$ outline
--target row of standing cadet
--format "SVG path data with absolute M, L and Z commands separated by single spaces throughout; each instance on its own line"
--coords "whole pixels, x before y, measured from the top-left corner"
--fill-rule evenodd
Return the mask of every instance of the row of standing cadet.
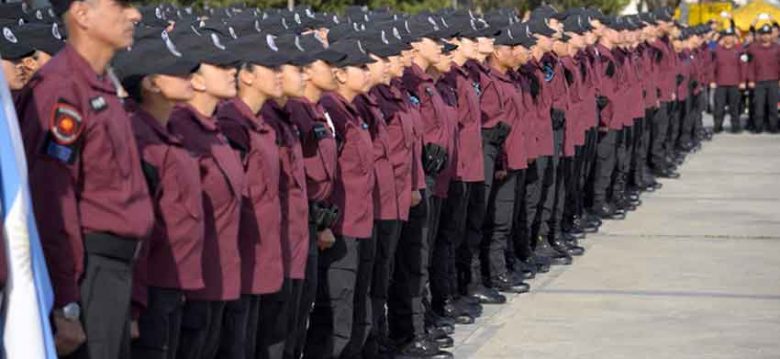
M 55 291 L 54 322 L 59 353 L 73 357 L 213 358 L 448 357 L 455 325 L 471 324 L 481 315 L 482 305 L 506 303 L 505 293 L 527 293 L 527 280 L 555 265 L 568 265 L 585 250 L 577 243 L 606 219 L 621 219 L 641 204 L 640 193 L 661 188 L 655 177 L 678 178 L 676 167 L 712 135 L 702 126 L 704 84 L 712 83 L 714 57 L 706 45 L 719 36 L 708 27 L 675 26 L 668 9 L 621 17 L 606 16 L 596 9 L 537 8 L 525 22 L 506 9 L 477 17 L 469 11 L 408 16 L 379 11 L 354 10 L 344 19 L 303 9 L 264 13 L 238 7 L 196 15 L 170 5 L 148 7 L 143 22 L 134 8 L 86 7 L 79 0 L 52 3 L 69 31 L 67 44 L 15 94 L 29 165 L 33 202 Z M 105 70 L 112 53 L 131 44 L 114 59 L 115 72 Z M 116 96 L 117 81 L 122 84 L 123 100 Z M 96 45 L 87 38 L 101 38 L 108 44 Z

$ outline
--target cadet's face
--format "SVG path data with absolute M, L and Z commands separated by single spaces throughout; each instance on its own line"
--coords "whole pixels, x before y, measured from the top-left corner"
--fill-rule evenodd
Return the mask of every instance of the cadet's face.
M 404 67 L 409 67 L 412 65 L 414 52 L 413 50 L 403 50 L 401 54 L 402 63 Z
M 394 56 L 389 58 L 388 72 L 390 79 L 395 78 L 403 76 L 404 66 L 403 58 L 400 56 Z
M 327 91 L 332 91 L 336 90 L 338 85 L 335 79 L 332 67 L 322 60 L 318 60 L 307 67 L 305 71 L 308 74 L 309 80 L 315 87 Z
M 134 25 L 141 20 L 141 13 L 127 2 L 115 0 L 88 0 L 71 6 L 71 10 L 78 19 L 78 24 L 86 33 L 90 37 L 101 42 L 106 45 L 116 49 L 125 48 L 132 45 L 133 39 Z
M 477 48 L 478 50 L 478 43 L 466 38 L 461 38 L 458 44 L 460 48 L 456 49 L 461 52 L 465 58 L 470 59 L 477 59 L 478 57 Z
M 369 80 L 367 85 L 364 91 L 367 92 L 372 87 L 376 85 L 385 83 L 389 82 L 388 69 L 388 62 L 386 59 L 373 55 L 369 55 L 376 61 L 367 65 L 368 70 L 369 74 Z
M 512 55 L 515 59 L 518 66 L 527 63 L 530 57 L 530 51 L 526 48 L 522 46 L 515 46 L 512 50 Z
M 229 99 L 235 97 L 237 92 L 236 87 L 236 69 L 231 67 L 227 68 L 220 67 L 208 64 L 201 64 L 199 69 L 192 78 L 193 86 L 196 90 L 200 90 L 210 95 L 220 99 Z
M 151 81 L 153 86 L 157 88 L 164 98 L 174 102 L 182 102 L 191 100 L 194 96 L 194 91 L 190 80 L 190 76 L 181 77 L 164 75 L 157 75 L 152 77 Z
M 552 50 L 552 48 L 553 42 L 551 38 L 545 36 L 535 35 L 534 35 L 537 40 L 537 45 L 536 45 L 540 50 L 544 52 L 548 52 Z
M 241 70 L 239 76 L 241 80 L 241 86 L 251 86 L 258 90 L 262 94 L 267 97 L 276 98 L 283 96 L 282 87 L 282 76 L 280 72 L 268 67 L 256 65 L 246 67 Z
M 515 58 L 512 49 L 513 48 L 509 46 L 499 45 L 494 48 L 493 54 L 498 63 L 503 66 L 509 68 L 513 68 L 515 65 Z
M 344 78 L 342 86 L 353 92 L 358 93 L 362 93 L 366 87 L 368 83 L 369 79 L 368 72 L 365 67 L 348 66 L 342 70 L 344 73 Z
M 434 41 L 428 38 L 425 38 L 415 44 L 416 46 L 418 55 L 427 61 L 432 64 L 436 64 L 440 61 L 441 53 L 441 46 Z
M 298 66 L 295 66 L 286 64 L 281 66 L 280 71 L 282 79 L 282 88 L 284 96 L 297 97 L 302 97 L 304 93 L 305 83 L 307 79 L 304 74 Z
M 12 62 L 7 60 L 2 60 L 2 68 L 10 90 L 19 90 L 23 88 L 25 84 L 21 68 Z
M 594 45 L 598 40 L 598 36 L 593 32 L 587 32 L 585 35 L 585 40 L 587 45 Z
M 567 43 L 560 41 L 555 41 L 553 44 L 553 51 L 559 56 L 564 56 L 568 55 L 568 47 Z
M 480 37 L 478 40 L 477 51 L 481 54 L 486 56 L 490 54 L 494 51 L 494 38 Z
M 772 41 L 772 35 L 771 33 L 769 34 L 759 34 L 759 40 L 766 43 Z
M 45 52 L 41 51 L 37 51 L 36 54 L 36 60 L 38 63 L 39 68 L 43 66 L 51 60 L 52 56 L 49 54 Z
M 735 41 L 735 37 L 733 36 L 725 36 L 724 38 L 723 36 L 722 42 L 724 45 L 730 47 L 734 45 Z
M 451 66 L 452 58 L 452 54 L 450 53 L 446 53 L 448 54 L 442 54 L 440 57 L 440 61 L 435 64 L 434 65 L 435 69 L 440 73 L 444 73 L 450 70 Z

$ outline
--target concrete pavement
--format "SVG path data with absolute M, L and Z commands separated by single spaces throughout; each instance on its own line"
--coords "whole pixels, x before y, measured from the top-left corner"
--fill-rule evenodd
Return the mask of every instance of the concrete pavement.
M 570 267 L 554 267 L 551 272 L 531 281 L 532 293 L 510 297 L 507 305 L 488 307 L 476 325 L 457 327 L 455 358 L 600 358 L 709 358 L 780 358 L 780 155 L 780 136 L 746 134 L 737 135 L 721 134 L 681 167 L 681 180 L 666 180 L 661 191 L 643 196 L 644 205 L 623 221 L 607 223 L 599 234 L 589 236 L 583 242 L 588 251 Z

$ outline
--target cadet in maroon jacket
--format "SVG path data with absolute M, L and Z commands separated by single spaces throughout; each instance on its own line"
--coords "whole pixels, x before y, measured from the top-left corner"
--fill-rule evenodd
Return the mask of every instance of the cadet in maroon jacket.
M 519 86 L 510 76 L 509 70 L 519 66 L 530 57 L 527 49 L 535 44 L 536 40 L 526 35 L 519 25 L 506 28 L 496 37 L 494 50 L 488 59 L 488 63 L 495 87 L 500 96 L 501 101 L 498 105 L 504 109 L 502 117 L 511 128 L 501 148 L 498 160 L 494 165 L 496 169 L 490 193 L 484 233 L 488 248 L 490 284 L 493 288 L 504 292 L 523 293 L 528 291 L 529 287 L 521 278 L 508 273 L 505 257 L 509 245 L 514 245 L 514 241 L 510 241 L 515 217 L 516 201 L 524 201 L 518 197 L 518 183 L 525 185 L 525 171 L 528 166 L 528 150 L 531 143 L 535 142 L 528 130 L 530 123 Z
M 709 86 L 715 89 L 713 114 L 714 122 L 714 129 L 716 133 L 722 132 L 724 119 L 727 106 L 731 125 L 731 130 L 734 134 L 742 131 L 739 116 L 739 102 L 741 98 L 740 90 L 745 88 L 746 74 L 747 69 L 746 65 L 747 55 L 742 52 L 734 29 L 730 27 L 721 31 L 721 38 L 714 52 L 713 57 L 712 77 L 713 81 Z
M 118 6 L 109 0 L 102 0 L 89 4 L 80 1 L 58 0 L 52 2 L 54 11 L 62 17 L 71 35 L 68 45 L 31 79 L 19 95 L 17 106 L 28 166 L 32 203 L 54 291 L 54 309 L 52 316 L 58 353 L 64 356 L 77 351 L 78 357 L 113 358 L 128 356 L 132 264 L 139 241 L 151 233 L 154 213 L 143 176 L 136 144 L 128 117 L 116 95 L 116 86 L 106 76 L 106 66 L 116 50 L 132 45 L 133 23 L 140 21 L 140 13 L 133 6 Z
M 280 191 L 282 215 L 282 251 L 285 268 L 285 287 L 282 292 L 272 296 L 262 297 L 260 305 L 260 322 L 258 351 L 262 357 L 280 358 L 283 354 L 291 318 L 297 317 L 298 303 L 299 294 L 291 292 L 293 280 L 303 281 L 306 270 L 306 265 L 309 255 L 308 204 L 303 157 L 299 131 L 284 108 L 286 97 L 302 97 L 304 85 L 301 68 L 288 62 L 280 67 L 284 97 L 265 103 L 261 114 L 276 132 L 281 167 Z M 280 43 L 285 40 L 277 39 Z
M 370 323 L 370 318 L 355 318 L 355 313 L 371 314 L 362 308 L 368 308 L 370 301 L 367 291 L 361 296 L 356 296 L 356 288 L 370 285 L 371 276 L 360 273 L 358 269 L 367 267 L 361 263 L 363 257 L 373 258 L 376 243 L 371 239 L 374 213 L 372 195 L 375 184 L 373 146 L 368 126 L 351 103 L 365 88 L 368 80 L 364 65 L 373 62 L 358 40 L 343 40 L 330 45 L 332 49 L 348 55 L 336 64 L 338 68 L 335 73 L 338 84 L 338 90 L 325 94 L 320 101 L 334 127 L 338 146 L 338 166 L 334 190 L 329 200 L 343 210 L 342 214 L 333 229 L 337 241 L 331 247 L 321 253 L 319 268 L 319 287 L 314 309 L 311 314 L 305 356 L 313 358 L 332 358 L 339 357 L 350 341 L 354 324 Z
M 179 41 L 184 43 L 184 51 L 192 51 L 202 64 L 191 80 L 195 93 L 194 99 L 175 107 L 168 126 L 172 132 L 180 136 L 184 145 L 198 160 L 202 184 L 205 228 L 204 254 L 202 266 L 205 288 L 187 292 L 178 358 L 214 357 L 219 349 L 222 331 L 222 324 L 226 302 L 240 300 L 242 278 L 239 242 L 239 225 L 241 217 L 241 200 L 245 193 L 245 180 L 244 169 L 239 156 L 230 146 L 227 139 L 220 130 L 214 114 L 219 102 L 236 96 L 235 64 L 240 60 L 231 52 L 220 50 L 193 33 Z
M 158 37 L 144 39 L 136 43 L 131 51 L 123 52 L 115 62 L 123 79 L 122 84 L 133 101 L 127 105 L 138 146 L 142 165 L 154 206 L 155 221 L 151 236 L 143 245 L 143 256 L 137 260 L 134 278 L 133 318 L 137 320 L 139 336 L 132 344 L 132 356 L 138 358 L 174 358 L 177 350 L 183 307 L 184 291 L 202 289 L 204 285 L 201 268 L 204 234 L 202 191 L 197 160 L 184 148 L 180 140 L 170 133 L 166 126 L 175 103 L 190 100 L 194 95 L 189 75 L 199 67 L 197 62 L 176 56 L 176 47 L 166 35 L 163 41 Z
M 365 36 L 364 41 L 367 51 L 375 62 L 368 64 L 369 79 L 367 92 L 356 97 L 353 103 L 368 125 L 373 140 L 376 183 L 374 190 L 374 238 L 377 248 L 370 289 L 372 322 L 370 334 L 362 354 L 369 357 L 378 356 L 379 344 L 388 340 L 388 333 L 385 326 L 378 323 L 386 323 L 385 308 L 396 251 L 402 228 L 402 220 L 408 220 L 411 196 L 411 146 L 399 150 L 407 156 L 400 161 L 394 157 L 393 146 L 404 140 L 401 119 L 391 117 L 399 108 L 390 90 L 391 71 L 398 76 L 402 75 L 401 52 L 412 47 L 397 41 L 390 42 L 387 32 L 378 36 Z M 353 334 L 351 342 L 344 354 L 346 357 L 359 356 L 360 348 L 356 346 L 367 333 L 361 332 L 367 329 L 365 325 L 355 325 L 353 329 Z M 408 145 L 412 144 L 411 123 L 406 123 Z M 398 123 L 392 124 L 394 133 L 391 139 L 390 128 L 392 120 Z M 361 292 L 363 288 L 356 288 L 356 295 Z
M 230 301 L 226 306 L 225 323 L 230 326 L 223 329 L 220 357 L 231 358 L 255 357 L 259 327 L 271 326 L 268 320 L 263 321 L 259 319 L 264 296 L 272 296 L 282 289 L 284 277 L 284 264 L 282 252 L 282 207 L 280 203 L 280 166 L 276 132 L 259 113 L 264 103 L 282 95 L 281 80 L 273 68 L 281 64 L 281 57 L 273 53 L 265 44 L 265 39 L 258 36 L 247 36 L 234 44 L 243 63 L 238 72 L 238 96 L 218 106 L 216 115 L 219 127 L 233 149 L 239 154 L 246 176 L 246 191 L 241 204 L 241 221 L 239 233 L 239 245 L 241 257 L 241 301 Z
M 754 90 L 754 132 L 761 133 L 765 128 L 772 133 L 778 133 L 778 117 L 776 107 L 778 100 L 778 82 L 780 78 L 780 45 L 772 41 L 772 25 L 766 24 L 757 30 L 759 40 L 750 45 L 747 50 L 750 61 L 747 72 L 748 86 Z
M 302 355 L 306 341 L 306 333 L 310 312 L 316 296 L 318 277 L 318 251 L 328 249 L 335 240 L 331 229 L 338 217 L 339 209 L 331 203 L 326 203 L 333 190 L 337 164 L 336 142 L 331 121 L 325 115 L 324 109 L 318 103 L 323 92 L 337 90 L 337 84 L 334 77 L 332 64 L 343 59 L 345 55 L 323 47 L 322 43 L 311 35 L 299 37 L 291 43 L 300 45 L 303 50 L 296 53 L 295 60 L 304 66 L 304 88 L 301 96 L 288 97 L 284 107 L 285 111 L 300 133 L 309 209 L 309 247 L 304 280 L 292 280 L 290 301 L 297 304 L 297 310 L 292 310 L 288 317 L 289 333 L 285 341 L 285 358 L 298 358 Z

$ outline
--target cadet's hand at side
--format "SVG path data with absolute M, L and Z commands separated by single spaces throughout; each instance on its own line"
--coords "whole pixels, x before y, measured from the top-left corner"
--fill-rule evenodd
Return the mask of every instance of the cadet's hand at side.
M 137 320 L 133 320 L 131 323 L 131 337 L 132 339 L 136 339 L 140 337 L 140 334 L 138 322 Z
M 422 200 L 422 196 L 419 190 L 415 190 L 411 192 L 411 207 L 415 207 L 420 204 Z
M 317 237 L 318 241 L 318 247 L 321 251 L 332 247 L 336 240 L 334 235 L 330 229 L 326 229 L 317 233 Z
M 84 330 L 80 321 L 67 320 L 62 313 L 55 311 L 53 315 L 54 324 L 56 331 L 55 340 L 55 344 L 58 355 L 63 356 L 69 355 L 79 348 L 86 340 L 86 336 Z
M 495 172 L 495 179 L 499 181 L 502 181 L 507 177 L 508 173 L 507 171 L 503 170 L 499 170 Z

